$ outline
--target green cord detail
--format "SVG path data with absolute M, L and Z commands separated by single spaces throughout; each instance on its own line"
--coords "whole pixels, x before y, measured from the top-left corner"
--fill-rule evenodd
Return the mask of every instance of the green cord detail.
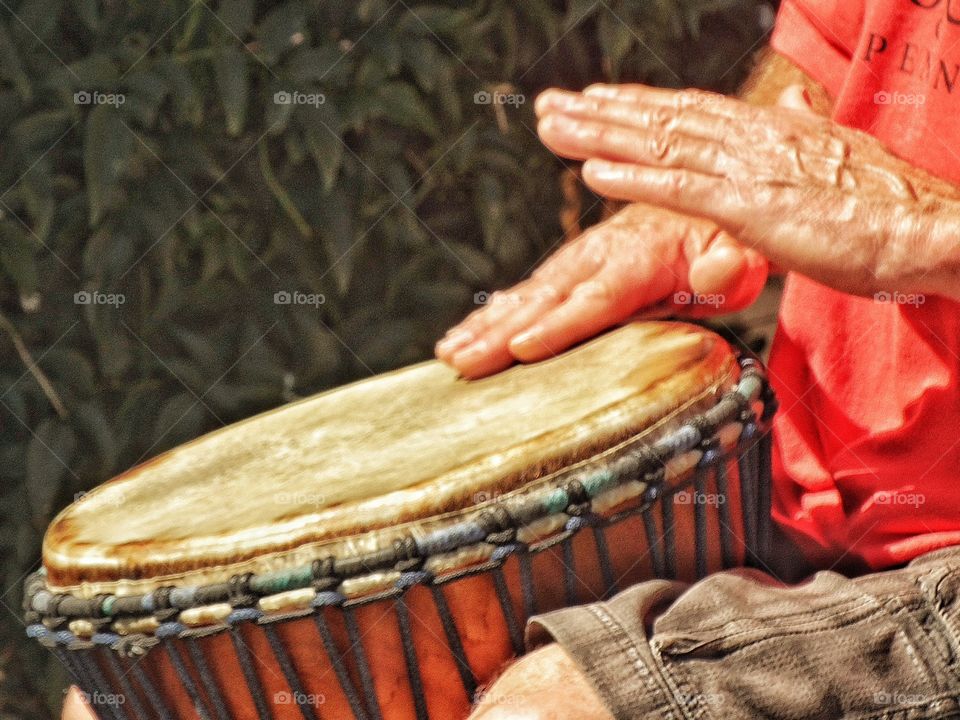
M 251 578 L 250 587 L 253 592 L 259 595 L 270 595 L 293 589 L 297 589 L 309 586 L 312 579 L 312 567 L 308 565 L 286 571 L 273 572 Z

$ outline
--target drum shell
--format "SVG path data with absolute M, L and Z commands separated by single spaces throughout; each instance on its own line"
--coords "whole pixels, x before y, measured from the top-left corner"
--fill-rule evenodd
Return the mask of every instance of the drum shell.
M 74 642 L 71 649 L 56 645 L 57 651 L 91 698 L 114 699 L 96 706 L 101 718 L 252 719 L 337 718 L 384 718 L 388 720 L 466 717 L 478 687 L 491 680 L 522 647 L 523 623 L 531 614 L 602 599 L 636 582 L 657 577 L 691 581 L 717 570 L 754 563 L 765 554 L 769 536 L 769 434 L 752 424 L 728 452 L 708 451 L 694 469 L 654 496 L 648 494 L 598 515 L 570 516 L 561 533 L 540 544 L 503 543 L 490 561 L 453 575 L 433 577 L 414 571 L 402 576 L 397 588 L 379 597 L 339 602 L 328 592 L 330 603 L 305 612 L 241 619 L 212 628 L 184 629 L 155 643 L 142 658 L 124 657 L 111 648 L 109 636 Z

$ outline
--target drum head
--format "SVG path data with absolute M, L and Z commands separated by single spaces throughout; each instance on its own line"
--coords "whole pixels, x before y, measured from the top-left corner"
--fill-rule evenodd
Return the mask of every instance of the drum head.
M 389 540 L 387 530 L 463 513 L 606 450 L 626 438 L 658 433 L 707 408 L 736 382 L 739 372 L 734 354 L 719 337 L 699 327 L 669 323 L 636 323 L 616 330 L 550 360 L 511 369 L 480 381 L 465 381 L 442 363 L 428 362 L 365 380 L 294 403 L 211 433 L 152 459 L 94 490 L 62 512 L 50 526 L 43 546 L 49 586 L 89 596 L 96 592 L 133 593 L 166 584 L 216 582 L 240 571 L 264 571 L 310 560 L 322 545 L 338 542 L 366 552 Z

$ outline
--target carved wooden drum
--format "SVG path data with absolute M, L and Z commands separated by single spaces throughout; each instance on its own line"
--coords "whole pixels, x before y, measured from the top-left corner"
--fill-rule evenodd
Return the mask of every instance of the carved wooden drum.
M 637 581 L 657 577 L 692 579 L 764 556 L 769 520 L 769 420 L 773 408 L 761 368 L 754 359 L 740 358 L 719 337 L 699 327 L 668 323 L 635 323 L 606 334 L 553 359 L 467 382 L 439 362 L 423 363 L 309 398 L 214 432 L 145 463 L 94 490 L 57 516 L 44 538 L 43 569 L 27 582 L 27 632 L 57 653 L 105 720 L 453 719 L 465 717 L 476 690 L 522 649 L 524 621 L 532 614 L 605 597 Z

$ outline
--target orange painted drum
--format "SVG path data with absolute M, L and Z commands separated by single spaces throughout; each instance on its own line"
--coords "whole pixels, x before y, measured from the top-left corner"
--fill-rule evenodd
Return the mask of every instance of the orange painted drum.
M 427 362 L 321 394 L 218 430 L 134 468 L 84 496 L 54 519 L 44 539 L 43 569 L 26 582 L 27 632 L 57 653 L 105 720 L 453 719 L 466 717 L 477 690 L 522 649 L 524 622 L 533 614 L 609 596 L 632 583 L 656 577 L 691 579 L 763 558 L 769 530 L 769 434 L 773 403 L 759 362 L 737 356 L 721 338 L 700 327 L 674 323 L 633 323 L 541 363 L 516 367 L 484 380 L 466 381 L 438 362 Z

